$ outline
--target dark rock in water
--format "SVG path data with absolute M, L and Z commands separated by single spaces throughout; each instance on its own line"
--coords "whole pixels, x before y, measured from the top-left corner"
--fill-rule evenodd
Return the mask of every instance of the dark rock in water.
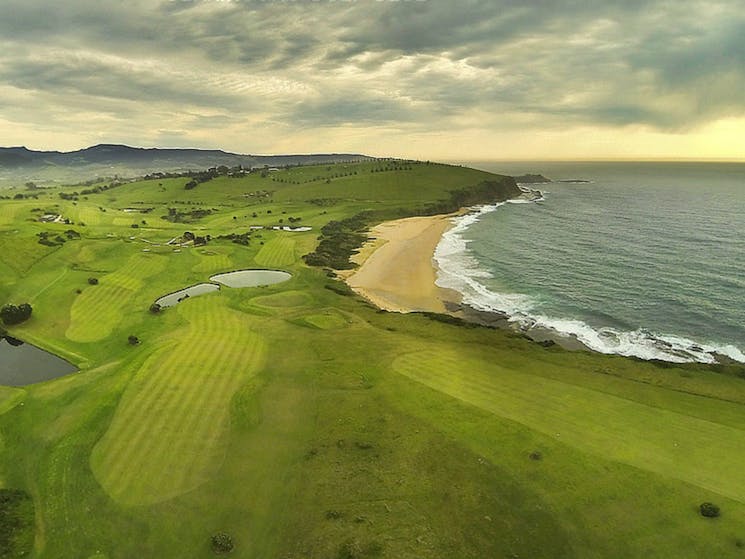
M 468 322 L 492 328 L 503 327 L 508 327 L 508 317 L 505 313 L 481 311 L 466 304 L 451 302 L 445 302 L 445 307 L 448 312 L 457 316 Z
M 548 183 L 553 182 L 552 180 L 547 178 L 542 175 L 538 174 L 526 174 L 522 175 L 513 177 L 517 183 L 535 184 L 544 183 Z
M 542 200 L 544 197 L 543 192 L 539 190 L 526 188 L 523 192 L 522 196 L 526 199 L 534 202 Z

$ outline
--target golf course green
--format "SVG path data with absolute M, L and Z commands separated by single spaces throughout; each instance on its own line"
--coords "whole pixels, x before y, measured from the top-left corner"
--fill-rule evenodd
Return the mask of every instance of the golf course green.
M 185 190 L 189 177 L 131 181 L 82 195 L 80 186 L 6 190 L 0 204 L 0 304 L 31 304 L 31 318 L 6 328 L 11 336 L 56 354 L 77 367 L 77 372 L 24 387 L 0 386 L 0 556 L 61 559 L 214 558 L 211 537 L 228 533 L 236 559 L 655 558 L 745 558 L 745 369 L 739 366 L 660 363 L 542 346 L 515 332 L 470 325 L 436 314 L 383 312 L 352 292 L 333 272 L 366 238 L 370 226 L 401 217 L 445 213 L 486 199 L 489 192 L 514 186 L 512 179 L 464 167 L 394 160 L 290 168 L 236 177 L 222 176 Z M 255 287 L 224 287 L 159 309 L 152 304 L 161 297 L 237 269 L 284 271 L 283 282 Z M 699 506 L 707 501 L 720 507 L 720 517 L 702 517 Z M 47 213 L 63 216 L 56 223 L 39 220 Z

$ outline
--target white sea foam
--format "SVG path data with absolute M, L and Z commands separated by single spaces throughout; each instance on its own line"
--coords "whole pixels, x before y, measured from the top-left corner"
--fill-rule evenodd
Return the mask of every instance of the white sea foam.
M 464 303 L 478 310 L 502 313 L 521 328 L 527 330 L 538 327 L 551 329 L 563 335 L 575 337 L 586 346 L 601 353 L 631 356 L 649 360 L 654 359 L 681 363 L 686 362 L 717 363 L 717 354 L 745 364 L 745 354 L 736 346 L 711 343 L 698 343 L 682 337 L 655 333 L 641 328 L 633 331 L 621 331 L 608 327 L 595 329 L 583 321 L 545 316 L 536 311 L 536 301 L 527 295 L 516 293 L 499 293 L 491 290 L 480 281 L 493 276 L 481 268 L 468 249 L 469 242 L 462 234 L 485 214 L 495 211 L 505 203 L 492 205 L 476 207 L 466 215 L 453 218 L 453 227 L 446 232 L 436 248 L 434 257 L 439 269 L 436 284 L 441 287 L 455 290 L 461 293 Z M 508 203 L 528 203 L 545 199 L 541 193 L 540 197 L 512 200 Z

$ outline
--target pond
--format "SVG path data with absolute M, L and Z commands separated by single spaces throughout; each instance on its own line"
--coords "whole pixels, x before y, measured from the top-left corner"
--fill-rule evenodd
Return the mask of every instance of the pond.
M 231 272 L 216 274 L 209 278 L 213 283 L 202 283 L 194 285 L 164 296 L 154 302 L 161 307 L 170 307 L 175 305 L 187 298 L 219 290 L 221 285 L 232 288 L 258 287 L 276 284 L 289 280 L 293 276 L 286 272 L 274 270 L 240 270 Z
M 219 290 L 220 286 L 213 283 L 200 283 L 164 296 L 155 301 L 156 303 L 162 307 L 170 307 L 189 297 L 203 294 Z
M 210 280 L 232 288 L 256 287 L 280 283 L 289 280 L 292 276 L 287 272 L 271 270 L 241 270 L 232 272 L 218 274 L 210 277 Z
M 21 342 L 12 338 L 8 339 L 0 338 L 0 384 L 10 386 L 24 386 L 67 375 L 78 370 L 72 364 L 52 354 L 32 345 Z

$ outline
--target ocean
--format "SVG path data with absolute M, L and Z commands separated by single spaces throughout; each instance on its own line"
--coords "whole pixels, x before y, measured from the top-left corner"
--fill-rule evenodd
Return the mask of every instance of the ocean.
M 464 302 L 478 309 L 504 313 L 523 328 L 546 327 L 575 337 L 595 351 L 677 362 L 716 362 L 721 355 L 745 363 L 745 163 L 567 162 L 472 163 L 468 166 L 509 175 L 541 173 L 555 182 L 527 186 L 540 190 L 544 197 L 534 202 L 521 201 L 477 208 L 471 214 L 455 219 L 455 225 L 443 238 L 434 255 L 440 269 L 437 284 L 461 292 Z

